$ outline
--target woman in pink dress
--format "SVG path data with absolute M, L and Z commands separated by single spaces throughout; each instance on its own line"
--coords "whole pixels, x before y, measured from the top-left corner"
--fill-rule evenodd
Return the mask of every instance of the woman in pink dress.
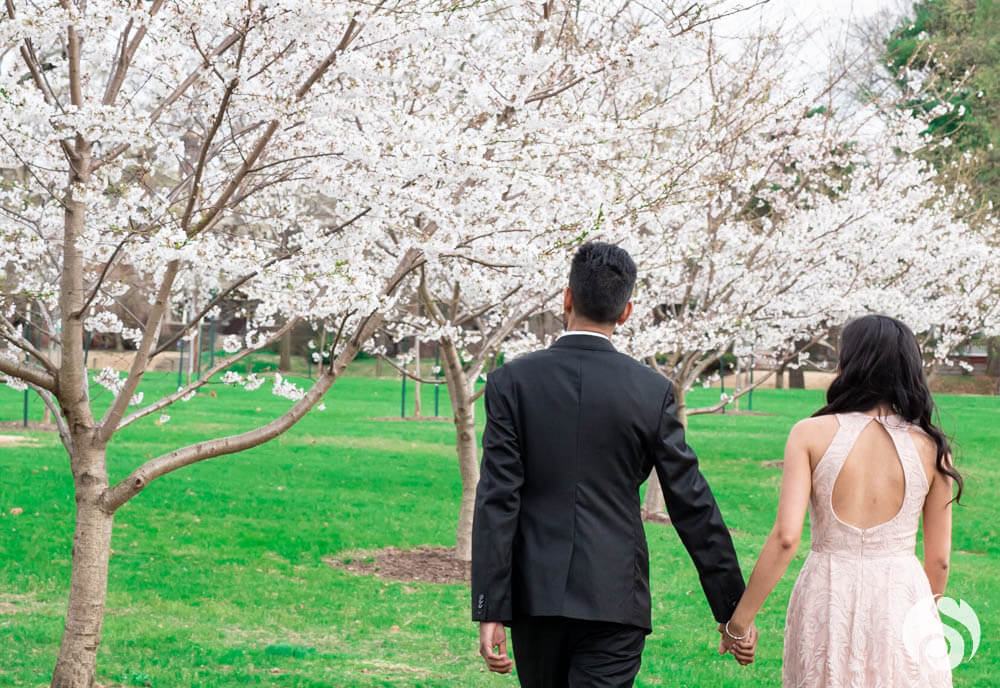
M 933 401 L 926 380 L 918 342 L 907 325 L 888 317 L 870 314 L 852 321 L 843 329 L 838 372 L 827 393 L 827 405 L 792 428 L 786 444 L 781 492 L 776 522 L 762 550 L 742 598 L 724 632 L 726 647 L 744 637 L 755 643 L 754 617 L 785 571 L 798 548 L 807 506 L 811 525 L 811 549 L 793 588 L 786 619 L 782 684 L 787 688 L 951 688 L 951 667 L 934 599 L 944 593 L 948 575 L 951 541 L 953 484 L 961 495 L 962 479 L 952 464 L 947 437 L 932 422 Z M 922 567 L 914 552 L 920 517 L 923 521 L 924 560 Z

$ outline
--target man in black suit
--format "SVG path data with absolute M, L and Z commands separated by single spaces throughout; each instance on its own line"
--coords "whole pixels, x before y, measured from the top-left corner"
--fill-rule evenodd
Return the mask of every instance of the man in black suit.
M 671 520 L 693 561 L 715 620 L 723 624 L 729 619 L 745 587 L 730 536 L 677 416 L 674 389 L 667 379 L 615 349 L 609 337 L 631 315 L 636 268 L 628 253 L 615 245 L 595 242 L 583 245 L 574 256 L 564 302 L 567 331 L 550 347 L 507 363 L 488 375 L 485 394 L 487 421 L 482 441 L 483 457 L 474 518 L 472 554 L 472 618 L 480 623 L 480 651 L 491 670 L 507 674 L 514 665 L 507 653 L 505 625 L 509 625 L 521 686 L 536 688 L 563 686 L 632 687 L 651 622 L 648 552 L 640 512 L 639 488 L 655 466 Z M 752 650 L 723 634 L 723 644 L 742 664 L 752 660 Z

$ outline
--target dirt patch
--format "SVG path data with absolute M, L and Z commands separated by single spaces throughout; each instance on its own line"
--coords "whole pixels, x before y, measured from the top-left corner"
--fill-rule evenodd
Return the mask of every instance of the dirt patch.
M 951 375 L 943 374 L 933 376 L 930 382 L 931 391 L 936 394 L 961 394 L 984 395 L 995 395 L 1000 389 L 1000 380 L 986 375 Z
M 441 422 L 454 423 L 453 418 L 449 417 L 431 416 L 422 416 L 418 417 L 374 417 L 365 419 L 369 421 L 384 422 Z
M 410 550 L 403 550 L 392 546 L 373 552 L 354 553 L 323 559 L 326 563 L 333 567 L 364 575 L 375 575 L 381 578 L 407 582 L 422 582 L 446 584 L 468 583 L 470 579 L 470 563 L 455 559 L 453 548 L 434 546 L 420 546 Z
M 17 421 L 8 421 L 0 422 L 0 430 L 15 431 L 23 431 L 27 430 L 31 431 L 56 432 L 58 429 L 56 425 L 52 423 L 44 423 L 40 421 L 29 421 L 26 428 L 22 420 Z
M 783 469 L 783 460 L 769 460 L 761 462 L 761 466 L 765 468 L 772 468 Z
M 34 445 L 38 443 L 38 439 L 33 437 L 18 435 L 12 435 L 0 434 L 0 446 L 17 446 Z

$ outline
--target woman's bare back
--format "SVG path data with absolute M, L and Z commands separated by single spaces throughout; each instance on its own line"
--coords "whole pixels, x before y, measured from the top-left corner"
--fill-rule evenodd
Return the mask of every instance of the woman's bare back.
M 832 498 L 833 511 L 839 520 L 858 528 L 865 529 L 887 522 L 896 516 L 902 506 L 905 492 L 905 477 L 899 455 L 892 438 L 881 423 L 871 422 L 861 432 L 846 459 L 835 482 Z M 809 453 L 811 466 L 814 471 L 840 427 L 836 416 L 829 415 L 808 419 L 811 430 Z M 913 441 L 929 484 L 935 476 L 936 445 L 928 436 L 912 425 L 909 434 Z

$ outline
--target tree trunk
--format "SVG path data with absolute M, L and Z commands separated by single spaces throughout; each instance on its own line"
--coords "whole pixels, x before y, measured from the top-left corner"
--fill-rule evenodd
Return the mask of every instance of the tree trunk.
M 112 527 L 112 516 L 98 506 L 99 497 L 108 485 L 103 450 L 86 449 L 82 456 L 73 457 L 76 504 L 76 519 L 73 548 L 71 586 L 64 632 L 51 683 L 51 688 L 90 688 L 94 687 L 97 652 L 100 641 L 106 600 Z M 83 437 L 75 437 L 74 441 L 83 444 L 87 439 Z
M 804 368 L 800 366 L 796 368 L 790 368 L 788 371 L 788 385 L 789 389 L 805 389 Z
M 418 335 L 414 343 L 415 358 L 414 359 L 414 417 L 420 418 L 422 414 L 421 384 L 419 380 L 421 373 L 421 361 L 420 359 L 421 341 Z
M 777 369 L 774 376 L 775 378 L 775 389 L 784 389 L 784 376 L 786 368 L 785 365 L 780 365 Z
M 991 376 L 1000 378 L 1000 337 L 992 337 L 987 339 L 987 374 Z
M 669 517 L 666 512 L 665 500 L 657 474 L 654 467 L 647 481 L 646 493 L 641 513 L 643 521 L 666 524 L 670 523 Z M 686 393 L 674 387 L 677 398 L 677 411 L 678 419 L 684 428 L 687 430 Z
M 742 359 L 737 356 L 735 363 L 733 396 L 735 397 L 733 401 L 732 407 L 734 411 L 739 411 L 740 405 L 740 392 L 743 388 L 743 372 Z
M 471 540 L 476 488 L 479 480 L 479 449 L 475 424 L 475 408 L 473 383 L 462 366 L 458 351 L 453 342 L 443 338 L 440 343 L 444 370 L 456 428 L 456 442 L 462 485 L 462 494 L 456 536 L 456 558 L 462 561 L 471 561 Z
M 288 330 L 282 337 L 280 341 L 280 351 L 279 370 L 285 372 L 291 371 L 292 330 Z

